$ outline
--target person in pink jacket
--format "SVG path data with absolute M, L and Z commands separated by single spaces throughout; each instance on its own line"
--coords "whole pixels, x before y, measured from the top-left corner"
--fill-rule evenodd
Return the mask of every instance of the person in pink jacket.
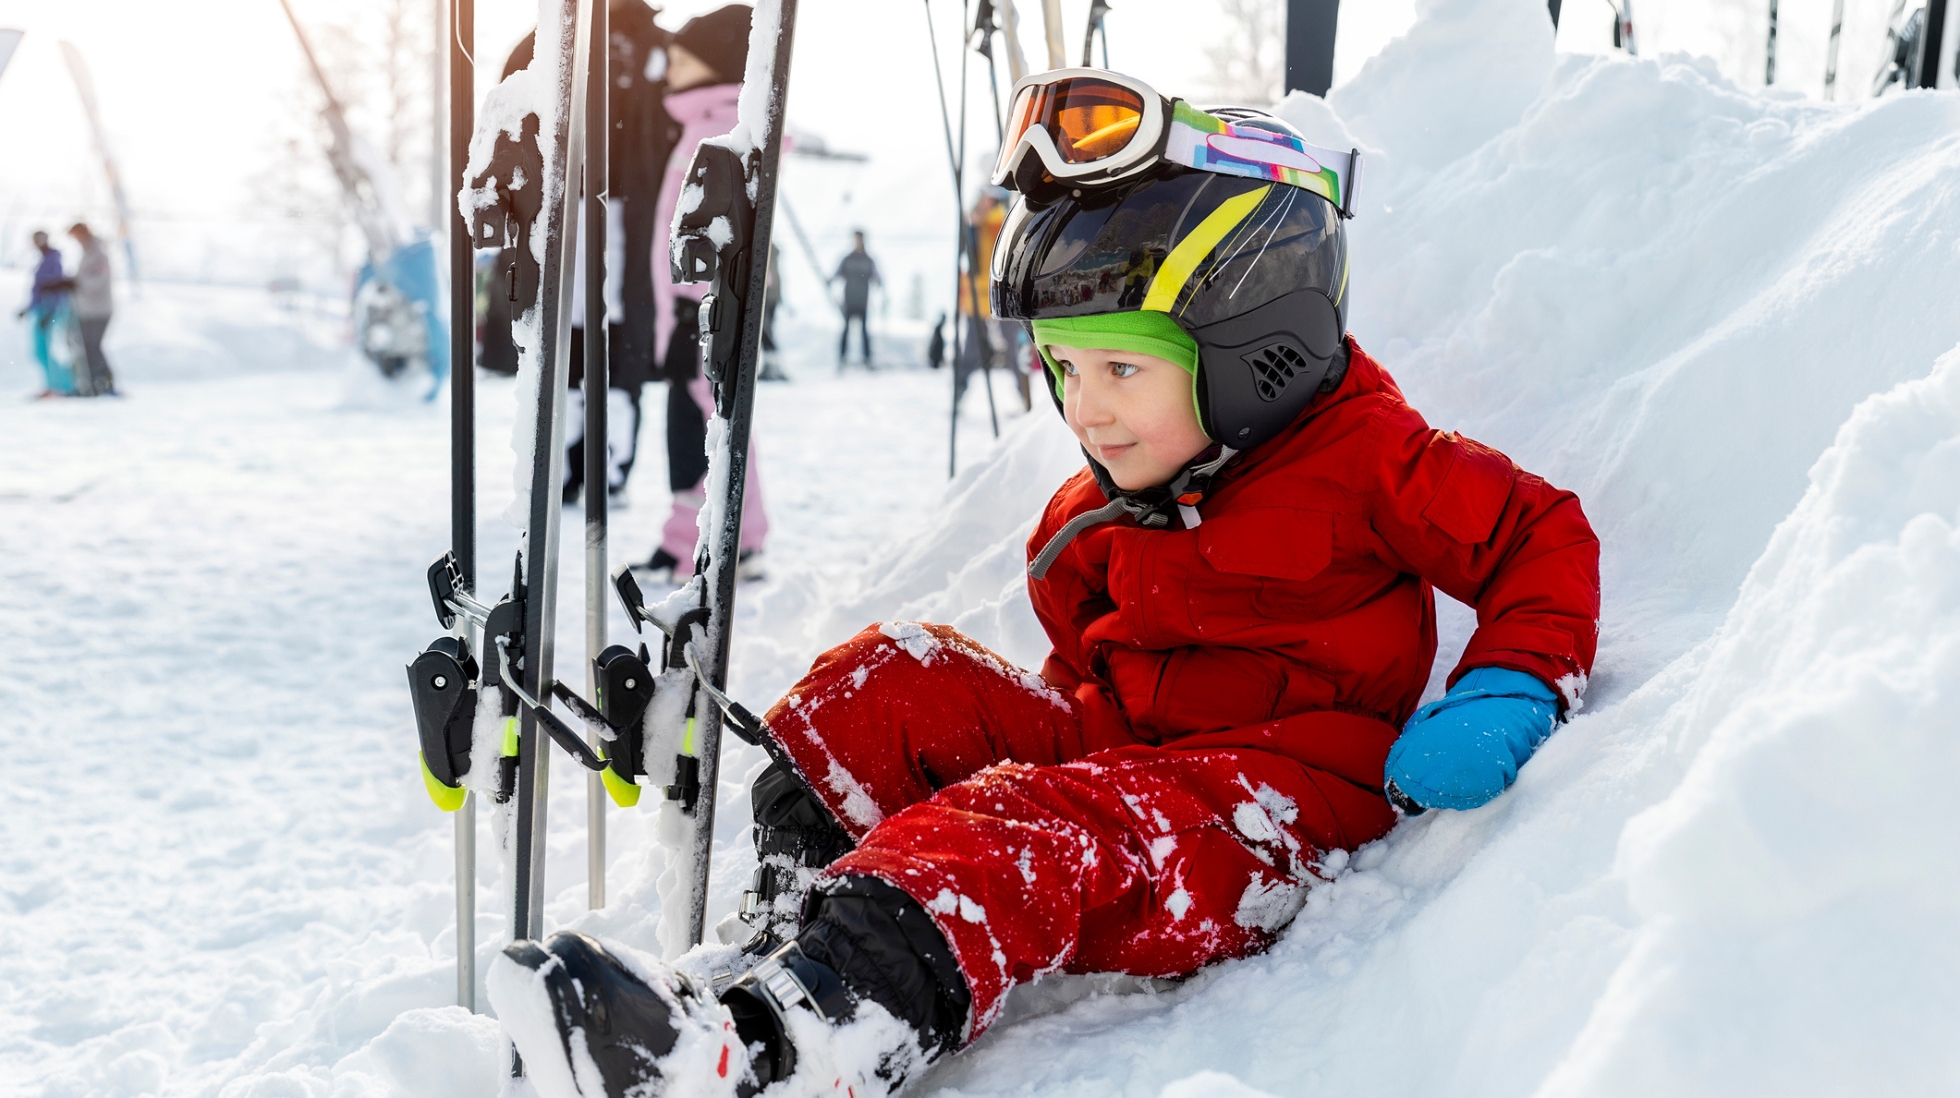
M 667 436 L 672 508 L 653 558 L 634 569 L 645 579 L 657 582 L 678 580 L 692 574 L 700 511 L 705 504 L 706 426 L 714 411 L 710 384 L 699 369 L 697 316 L 706 283 L 675 284 L 670 267 L 668 231 L 685 174 L 700 141 L 730 132 L 736 124 L 740 82 L 746 66 L 751 7 L 734 3 L 692 19 L 677 32 L 668 47 L 666 110 L 681 130 L 669 159 L 659 199 L 657 229 L 651 254 L 656 308 L 655 346 L 665 348 L 661 367 L 668 381 Z M 769 529 L 752 441 L 744 500 L 740 576 L 759 578 L 761 549 Z

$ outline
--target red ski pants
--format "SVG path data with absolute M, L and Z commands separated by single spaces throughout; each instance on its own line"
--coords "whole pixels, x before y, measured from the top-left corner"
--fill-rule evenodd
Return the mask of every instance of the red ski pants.
M 872 627 L 824 655 L 768 715 L 768 724 L 809 785 L 859 844 L 818 879 L 870 875 L 901 889 L 931 912 L 966 978 L 973 1005 L 965 1040 L 972 1040 L 1000 1015 L 1009 988 L 1043 973 L 1114 971 L 1153 976 L 1185 975 L 1214 960 L 1248 954 L 1268 946 L 1303 906 L 1323 851 L 1357 845 L 1382 835 L 1394 820 L 1380 795 L 1271 749 L 1149 746 L 1120 731 L 1086 726 L 1077 702 L 946 626 L 891 623 Z

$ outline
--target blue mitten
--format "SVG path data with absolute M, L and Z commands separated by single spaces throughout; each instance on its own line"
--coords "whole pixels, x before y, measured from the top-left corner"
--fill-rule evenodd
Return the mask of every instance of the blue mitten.
M 1385 771 L 1387 793 L 1410 815 L 1427 808 L 1472 809 L 1491 801 L 1514 781 L 1518 770 L 1552 732 L 1557 712 L 1557 693 L 1534 675 L 1489 666 L 1468 671 L 1443 698 L 1418 709 L 1388 753 Z

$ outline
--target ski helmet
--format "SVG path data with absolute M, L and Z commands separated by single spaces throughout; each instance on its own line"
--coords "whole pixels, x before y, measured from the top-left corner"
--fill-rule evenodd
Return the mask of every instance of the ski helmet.
M 992 308 L 997 317 L 1027 322 L 1135 310 L 1166 312 L 1192 337 L 1200 349 L 1194 388 L 1201 426 L 1212 440 L 1240 452 L 1277 436 L 1321 391 L 1331 391 L 1346 371 L 1344 344 L 1348 258 L 1342 211 L 1320 194 L 1281 182 L 1221 174 L 1161 160 L 1143 172 L 1100 186 L 1071 187 L 1064 181 L 1024 188 L 1005 222 L 992 260 Z M 1208 112 L 1238 128 L 1260 129 L 1303 141 L 1297 130 L 1270 114 L 1246 108 L 1222 108 Z

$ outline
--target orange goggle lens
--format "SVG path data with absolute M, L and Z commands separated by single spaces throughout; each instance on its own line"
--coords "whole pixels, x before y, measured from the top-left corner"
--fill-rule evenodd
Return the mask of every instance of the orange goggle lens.
M 1141 94 L 1113 82 L 1092 78 L 1076 78 L 1023 89 L 1013 104 L 1003 146 L 1002 168 L 1027 131 L 1038 126 L 1045 129 L 1065 163 L 1079 164 L 1106 159 L 1128 147 L 1142 123 L 1145 104 Z

